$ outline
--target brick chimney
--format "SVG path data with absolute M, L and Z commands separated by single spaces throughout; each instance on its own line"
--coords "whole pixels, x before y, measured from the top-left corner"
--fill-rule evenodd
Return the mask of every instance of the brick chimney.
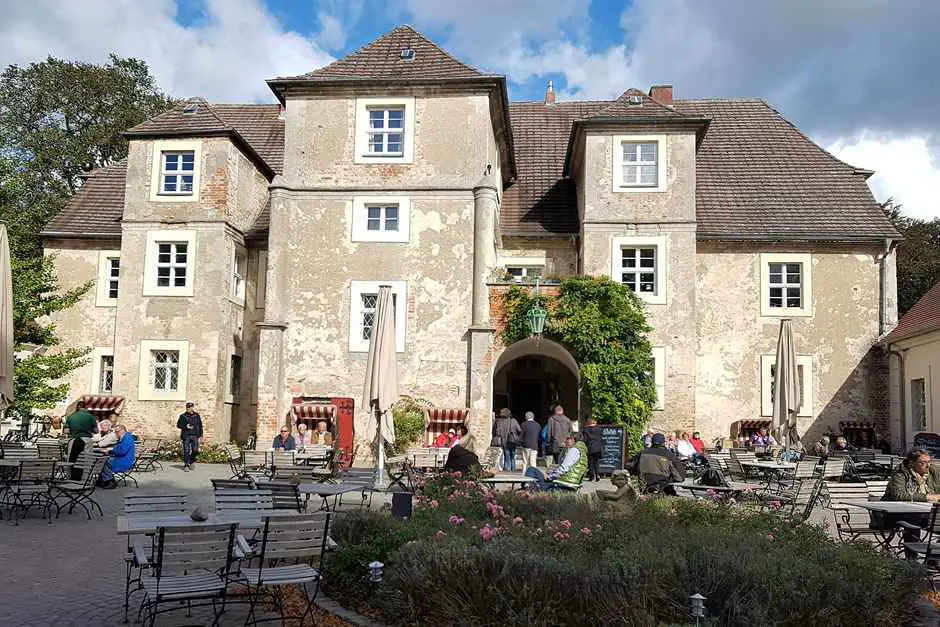
M 650 87 L 649 94 L 650 98 L 659 103 L 665 105 L 671 105 L 673 101 L 673 89 L 672 85 L 655 85 Z
M 544 105 L 554 105 L 556 102 L 556 98 L 555 93 L 553 87 L 553 82 L 550 80 L 548 84 L 544 99 Z

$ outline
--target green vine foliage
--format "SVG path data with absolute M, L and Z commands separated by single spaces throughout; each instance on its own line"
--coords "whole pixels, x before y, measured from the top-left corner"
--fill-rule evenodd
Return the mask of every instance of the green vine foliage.
M 650 422 L 656 397 L 651 347 L 646 335 L 652 329 L 647 323 L 643 304 L 629 288 L 606 278 L 579 276 L 562 280 L 558 297 L 538 296 L 539 304 L 547 309 L 548 315 L 543 336 L 564 345 L 579 363 L 581 370 L 582 398 L 582 414 L 587 407 L 599 424 L 626 425 L 631 450 L 639 450 L 642 431 Z M 506 346 L 529 336 L 527 313 L 537 299 L 526 289 L 514 286 L 506 294 L 506 325 L 502 335 Z

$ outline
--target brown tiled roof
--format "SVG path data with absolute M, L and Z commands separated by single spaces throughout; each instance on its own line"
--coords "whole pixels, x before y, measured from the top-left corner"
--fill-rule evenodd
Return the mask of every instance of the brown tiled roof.
M 267 241 L 268 231 L 270 224 L 270 212 L 271 206 L 270 195 L 254 223 L 246 234 L 246 239 L 253 241 Z
M 673 107 L 659 103 L 640 90 L 632 88 L 626 91 L 619 97 L 607 106 L 585 117 L 585 119 L 618 119 L 635 117 L 650 118 L 683 118 L 687 116 Z M 634 99 L 638 99 L 640 103 L 635 103 Z
M 347 79 L 362 79 L 383 80 L 461 78 L 476 78 L 486 75 L 465 64 L 450 55 L 426 37 L 407 24 L 396 28 L 345 57 L 326 66 L 300 76 L 273 80 L 333 81 Z M 407 60 L 402 58 L 402 50 L 414 50 L 413 59 Z
M 917 336 L 935 330 L 940 330 L 940 280 L 918 300 L 900 319 L 897 326 L 884 339 L 884 343 L 892 343 Z
M 574 233 L 578 231 L 578 217 L 575 185 L 572 179 L 563 178 L 566 147 L 574 120 L 589 116 L 609 106 L 609 101 L 586 102 L 582 101 L 546 105 L 541 102 L 522 102 L 510 103 L 510 116 L 514 135 L 518 176 L 517 180 L 505 189 L 501 209 L 501 228 L 504 233 L 548 234 L 559 233 Z
M 87 175 L 84 182 L 63 210 L 47 224 L 42 234 L 47 237 L 83 235 L 87 237 L 96 236 L 111 236 L 120 237 L 124 201 L 127 161 L 121 160 L 115 164 L 94 170 Z
M 866 182 L 867 174 L 841 161 L 818 146 L 762 100 L 690 100 L 674 102 L 674 106 L 684 113 L 709 118 L 711 122 L 697 153 L 696 185 L 698 237 L 741 239 L 779 239 L 846 240 L 900 238 L 874 198 Z
M 249 148 L 275 173 L 281 172 L 283 166 L 284 124 L 279 118 L 279 105 L 249 105 L 209 104 L 198 98 L 200 105 L 196 113 L 182 113 L 183 104 L 130 130 L 130 136 L 158 136 L 162 135 L 232 133 Z M 126 177 L 126 162 L 122 161 L 114 165 L 89 172 L 84 184 L 61 212 L 47 224 L 42 234 L 46 237 L 57 235 L 68 237 L 87 236 L 91 234 L 113 234 L 120 237 Z M 174 120 L 181 122 L 179 127 L 171 126 Z M 267 219 L 263 223 L 267 229 Z

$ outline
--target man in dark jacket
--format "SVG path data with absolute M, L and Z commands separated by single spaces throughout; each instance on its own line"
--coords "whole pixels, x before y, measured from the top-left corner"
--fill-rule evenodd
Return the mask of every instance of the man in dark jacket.
M 529 467 L 533 467 L 537 466 L 537 459 L 541 427 L 535 420 L 534 412 L 528 411 L 525 414 L 525 421 L 522 426 L 521 442 L 523 457 L 523 473 Z
M 465 448 L 460 444 L 456 444 L 449 450 L 446 462 L 443 469 L 448 472 L 460 472 L 464 474 L 479 474 L 480 470 L 479 459 L 473 452 Z
M 571 421 L 564 413 L 564 408 L 560 405 L 556 405 L 548 422 L 549 431 L 546 446 L 547 452 L 553 455 L 555 463 L 559 463 L 565 440 L 572 434 L 572 428 Z
M 194 402 L 187 402 L 185 412 L 180 415 L 177 422 L 177 427 L 180 431 L 183 451 L 184 471 L 190 471 L 195 463 L 198 452 L 198 446 L 203 437 L 203 427 L 200 415 L 194 411 Z
M 602 433 L 601 428 L 597 426 L 597 422 L 592 418 L 586 418 L 585 425 L 581 437 L 588 449 L 588 480 L 600 481 L 599 468 L 599 464 L 601 457 L 603 448 Z
M 661 433 L 657 433 L 652 436 L 651 447 L 642 451 L 635 456 L 632 462 L 630 472 L 643 480 L 645 493 L 656 493 L 661 492 L 666 494 L 675 495 L 675 491 L 670 484 L 684 481 L 685 477 L 683 464 L 673 452 L 665 447 L 665 437 Z

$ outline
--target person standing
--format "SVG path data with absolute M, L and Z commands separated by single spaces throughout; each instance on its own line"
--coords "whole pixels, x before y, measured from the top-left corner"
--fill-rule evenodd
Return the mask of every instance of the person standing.
M 84 405 L 80 400 L 76 405 L 76 411 L 67 418 L 65 428 L 69 437 L 67 461 L 74 464 L 81 453 L 85 450 L 93 435 L 97 430 L 97 422 L 93 414 L 85 409 Z M 81 480 L 83 471 L 80 467 L 73 466 L 71 470 L 71 479 L 76 481 Z
M 521 443 L 523 455 L 523 473 L 529 467 L 536 467 L 541 427 L 535 420 L 535 415 L 531 410 L 525 413 L 525 421 L 522 426 Z
M 203 426 L 200 414 L 195 411 L 193 402 L 187 402 L 185 412 L 180 415 L 177 422 L 177 427 L 180 431 L 183 451 L 184 471 L 190 471 L 195 463 L 199 445 L 203 439 Z
M 503 452 L 503 456 L 502 471 L 515 471 L 514 456 L 515 446 L 521 433 L 521 429 L 517 421 L 512 416 L 509 408 L 503 408 L 494 422 L 493 431 L 493 438 L 491 445 L 501 448 Z
M 602 432 L 595 419 L 591 418 L 587 418 L 585 427 L 582 432 L 582 440 L 585 444 L 587 448 L 588 460 L 588 480 L 600 481 L 599 466 L 603 448 Z
M 560 462 L 561 453 L 565 440 L 573 433 L 571 421 L 564 413 L 564 408 L 560 404 L 555 406 L 553 414 L 549 419 L 548 425 L 549 429 L 547 444 L 547 452 L 551 452 L 555 465 Z

